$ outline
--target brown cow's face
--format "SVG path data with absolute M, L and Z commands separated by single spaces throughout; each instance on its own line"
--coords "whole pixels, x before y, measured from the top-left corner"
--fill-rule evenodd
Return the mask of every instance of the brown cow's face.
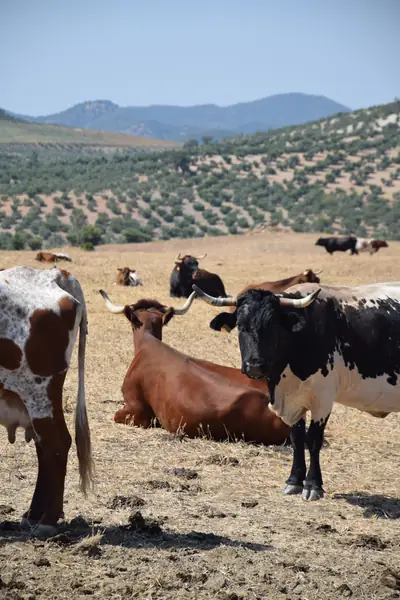
M 174 310 L 158 303 L 157 301 L 145 300 L 141 300 L 134 305 L 126 306 L 124 312 L 125 315 L 130 322 L 134 332 L 143 327 L 143 331 L 149 332 L 157 339 L 162 340 L 162 328 L 168 324 L 168 323 L 174 315 Z

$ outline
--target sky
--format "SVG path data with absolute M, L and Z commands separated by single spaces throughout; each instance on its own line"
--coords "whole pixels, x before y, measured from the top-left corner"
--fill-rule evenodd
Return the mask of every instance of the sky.
M 400 0 L 76 0 L 0 0 L 0 106 L 16 113 L 35 116 L 59 112 L 79 102 L 100 99 L 108 99 L 122 106 L 161 104 L 189 105 L 209 103 L 224 105 L 253 100 L 280 93 L 300 92 L 327 96 L 353 109 L 391 101 L 400 95 Z

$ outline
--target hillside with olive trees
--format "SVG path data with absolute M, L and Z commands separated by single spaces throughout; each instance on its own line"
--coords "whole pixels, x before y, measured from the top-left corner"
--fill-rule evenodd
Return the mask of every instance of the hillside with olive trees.
M 209 235 L 243 234 L 255 229 L 267 228 L 308 232 L 368 235 L 400 240 L 400 101 L 391 103 L 349 113 L 343 113 L 311 123 L 255 134 L 224 139 L 218 143 L 206 137 L 201 144 L 192 139 L 179 149 L 148 153 L 121 151 L 87 153 L 76 147 L 65 149 L 49 145 L 34 150 L 9 144 L 0 149 L 0 248 L 47 247 L 70 245 L 135 242 L 176 237 L 187 238 Z

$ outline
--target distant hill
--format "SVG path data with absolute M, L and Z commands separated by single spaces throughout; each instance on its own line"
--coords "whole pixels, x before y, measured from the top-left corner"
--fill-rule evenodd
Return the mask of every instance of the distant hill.
M 127 133 L 142 137 L 151 137 L 159 139 L 182 141 L 209 135 L 215 139 L 219 139 L 239 134 L 249 134 L 270 129 L 299 124 L 320 119 L 340 112 L 350 112 L 349 108 L 323 96 L 310 95 L 298 93 L 276 95 L 250 102 L 245 102 L 223 107 L 212 104 L 184 107 L 178 106 L 156 105 L 145 107 L 121 107 L 108 100 L 102 100 L 83 102 L 56 114 L 37 117 L 14 115 L 33 122 Z
M 35 145 L 40 146 L 49 146 L 56 145 L 65 147 L 76 146 L 83 148 L 88 147 L 129 148 L 148 149 L 169 149 L 175 147 L 176 143 L 164 140 L 157 140 L 146 137 L 130 135 L 119 133 L 74 128 L 56 125 L 28 122 L 10 115 L 0 108 L 0 147 L 17 145 L 19 147 Z
M 71 245 L 149 241 L 153 239 L 185 238 L 246 233 L 259 229 L 368 236 L 400 240 L 400 100 L 392 103 L 334 116 L 305 124 L 249 135 L 243 135 L 216 142 L 183 145 L 177 150 L 158 152 L 136 152 L 129 148 L 115 152 L 98 147 L 94 152 L 83 155 L 80 147 L 74 145 L 67 154 L 63 147 L 53 146 L 50 151 L 20 152 L 0 144 L 0 249 L 38 248 L 42 246 L 49 248 Z M 33 130 L 79 131 L 56 126 L 29 124 Z M 80 130 L 80 135 L 93 135 L 100 132 Z M 103 136 L 122 136 L 103 132 Z

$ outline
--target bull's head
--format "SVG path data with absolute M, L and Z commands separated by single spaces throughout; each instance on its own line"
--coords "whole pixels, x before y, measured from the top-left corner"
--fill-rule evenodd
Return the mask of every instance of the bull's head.
M 289 361 L 295 335 L 302 331 L 306 324 L 303 311 L 307 307 L 311 305 L 322 289 L 318 288 L 306 296 L 296 298 L 293 294 L 287 295 L 280 294 L 276 295 L 268 291 L 257 289 L 250 289 L 237 297 L 223 298 L 215 298 L 207 295 L 194 284 L 193 288 L 197 295 L 208 303 L 217 306 L 237 306 L 236 315 L 242 361 L 242 372 L 251 378 L 267 378 L 272 404 L 274 400 L 274 391 L 282 373 Z
M 196 296 L 195 292 L 192 293 L 182 307 L 168 307 L 160 303 L 156 300 L 146 299 L 142 299 L 131 305 L 114 305 L 107 294 L 104 290 L 98 290 L 104 300 L 106 306 L 109 311 L 114 314 L 124 314 L 131 324 L 134 331 L 142 327 L 160 340 L 162 339 L 162 328 L 167 325 L 174 315 L 178 316 L 186 314 L 190 308 Z
M 208 256 L 205 254 L 201 256 L 195 257 L 197 256 L 187 255 L 181 256 L 180 252 L 175 261 L 175 269 L 192 274 L 197 270 L 199 265 L 198 261 Z
M 322 274 L 322 269 L 316 272 L 313 272 L 312 269 L 306 269 L 302 274 L 299 279 L 299 283 L 320 283 L 320 279 L 318 276 L 321 272 Z
M 228 332 L 229 333 L 236 327 L 237 323 L 237 309 L 233 312 L 223 312 L 219 314 L 211 320 L 210 324 L 210 328 L 216 331 Z M 322 269 L 316 272 L 313 272 L 312 269 L 307 269 L 296 278 L 296 283 L 320 283 L 320 279 L 318 276 L 322 271 Z M 228 306 L 236 306 L 229 303 Z

